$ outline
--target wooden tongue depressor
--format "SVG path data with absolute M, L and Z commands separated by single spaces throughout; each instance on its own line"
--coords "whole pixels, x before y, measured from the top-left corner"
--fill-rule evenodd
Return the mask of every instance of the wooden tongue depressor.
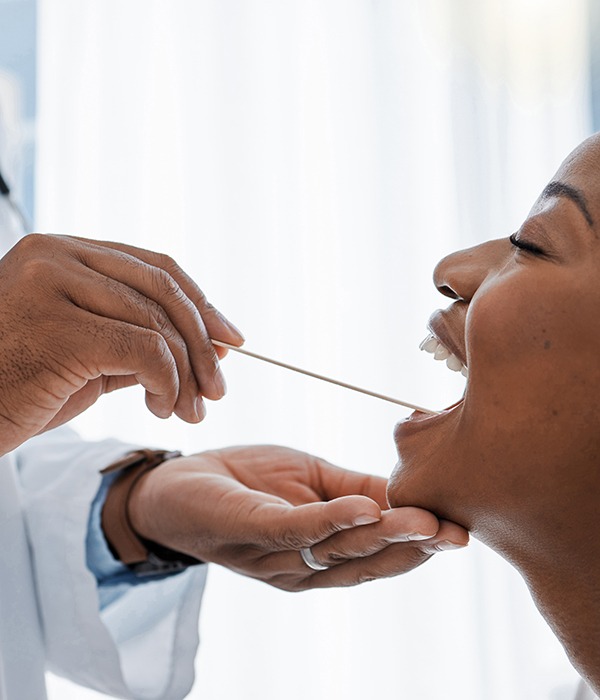
M 290 370 L 324 381 L 355 391 L 386 401 L 414 410 L 424 413 L 433 415 L 437 415 L 439 412 L 375 392 L 362 388 L 303 369 L 247 350 L 218 340 L 210 339 L 213 344 L 275 365 Z

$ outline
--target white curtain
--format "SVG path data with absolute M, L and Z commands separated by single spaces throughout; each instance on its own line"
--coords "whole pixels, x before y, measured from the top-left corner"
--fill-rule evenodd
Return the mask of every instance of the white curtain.
M 587 11 L 585 0 L 370 0 L 40 0 L 37 229 L 119 240 L 171 253 L 196 278 L 211 300 L 245 331 L 247 348 L 425 405 L 444 408 L 460 396 L 463 381 L 417 351 L 429 314 L 443 302 L 430 282 L 434 262 L 449 251 L 513 232 L 566 153 L 589 133 Z M 444 553 L 410 575 L 353 589 L 287 594 L 213 567 L 203 608 L 197 685 L 190 697 L 212 700 L 394 697 L 412 700 L 558 700 L 568 697 L 577 679 L 560 647 L 535 610 L 523 583 L 507 564 L 475 542 L 466 551 Z M 197 428 L 149 416 L 136 389 L 105 398 L 76 423 L 89 438 L 109 435 L 191 451 L 228 444 L 276 442 L 311 451 L 343 466 L 389 475 L 396 459 L 391 430 L 403 410 L 230 354 L 224 364 L 230 392 Z M 52 699 L 98 697 L 51 678 Z

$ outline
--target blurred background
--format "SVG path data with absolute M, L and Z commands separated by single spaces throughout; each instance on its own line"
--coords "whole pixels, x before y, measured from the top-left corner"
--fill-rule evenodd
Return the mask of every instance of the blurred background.
M 0 0 L 0 162 L 38 230 L 127 242 L 172 254 L 246 336 L 249 349 L 433 408 L 443 408 L 460 398 L 464 380 L 418 351 L 430 313 L 444 302 L 431 285 L 432 267 L 446 253 L 513 232 L 567 153 L 600 125 L 600 2 L 591 0 L 190 0 Z M 355 699 L 381 696 L 414 700 L 567 700 L 578 679 L 512 568 L 475 541 L 466 551 L 442 553 L 413 574 L 352 589 L 288 594 L 212 566 L 202 612 L 195 700 Z M 391 431 L 404 410 L 231 354 L 223 363 L 230 391 L 198 427 L 156 419 L 144 409 L 142 392 L 132 389 L 104 398 L 75 423 L 88 438 L 115 436 L 143 444 L 192 451 L 233 444 L 271 442 L 308 450 L 346 467 L 388 475 L 396 462 Z M 52 700 L 100 698 L 59 678 L 48 679 Z

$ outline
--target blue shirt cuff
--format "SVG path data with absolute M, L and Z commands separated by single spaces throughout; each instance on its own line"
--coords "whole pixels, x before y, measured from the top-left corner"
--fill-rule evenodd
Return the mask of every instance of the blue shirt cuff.
M 154 576 L 139 577 L 124 564 L 113 556 L 106 539 L 101 524 L 101 512 L 110 487 L 119 474 L 113 473 L 104 476 L 91 508 L 86 539 L 86 565 L 95 577 L 98 585 L 99 602 L 101 611 L 127 593 L 134 586 L 176 575 L 160 573 Z

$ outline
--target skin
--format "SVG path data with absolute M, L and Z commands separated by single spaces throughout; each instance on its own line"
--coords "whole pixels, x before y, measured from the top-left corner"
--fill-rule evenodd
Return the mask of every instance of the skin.
M 203 398 L 218 399 L 225 394 L 225 383 L 217 360 L 226 353 L 213 347 L 211 337 L 239 346 L 244 341 L 239 331 L 210 304 L 200 289 L 170 257 L 125 245 L 64 236 L 30 234 L 17 243 L 0 262 L 0 290 L 3 301 L 0 314 L 0 364 L 0 454 L 5 454 L 32 436 L 66 422 L 93 404 L 102 394 L 138 383 L 145 387 L 147 407 L 160 418 L 174 414 L 191 423 L 197 423 L 206 415 Z
M 147 407 L 160 418 L 175 414 L 193 424 L 205 416 L 203 397 L 215 400 L 225 395 L 225 382 L 217 360 L 227 352 L 212 345 L 211 338 L 240 346 L 244 337 L 212 306 L 192 279 L 168 256 L 129 246 L 74 237 L 30 234 L 17 243 L 0 262 L 0 289 L 3 301 L 0 311 L 0 454 L 8 452 L 32 436 L 66 422 L 92 405 L 102 394 L 134 384 L 145 386 Z M 385 480 L 342 470 L 303 453 L 270 445 L 217 451 L 174 460 L 141 479 L 132 495 L 130 519 L 139 533 L 166 546 L 225 566 L 290 590 L 329 585 L 348 585 L 414 568 L 437 551 L 467 544 L 469 535 L 458 525 L 441 522 L 427 511 L 411 508 L 382 512 L 386 507 Z M 298 549 L 312 545 L 322 564 L 333 564 L 330 571 L 315 573 L 302 562 Z
M 387 488 L 391 506 L 417 505 L 460 523 L 511 562 L 523 575 L 540 610 L 562 642 L 573 664 L 596 691 L 600 693 L 600 470 L 600 360 L 600 321 L 600 136 L 589 138 L 565 160 L 553 180 L 574 189 L 553 185 L 546 189 L 513 239 L 496 240 L 450 255 L 438 263 L 433 279 L 439 291 L 454 300 L 450 307 L 431 316 L 431 331 L 468 366 L 469 374 L 463 402 L 429 420 L 420 413 L 397 425 L 395 434 L 399 459 Z
M 143 537 L 207 562 L 214 562 L 287 591 L 336 586 L 348 586 L 409 571 L 424 562 L 437 552 L 464 546 L 468 543 L 468 533 L 458 525 L 438 519 L 426 510 L 411 507 L 388 509 L 385 492 L 387 479 L 342 469 L 306 453 L 274 445 L 260 445 L 227 448 L 170 460 L 140 479 L 129 498 L 128 517 L 135 531 Z M 311 546 L 317 562 L 332 567 L 324 571 L 312 571 L 302 560 L 299 549 Z

